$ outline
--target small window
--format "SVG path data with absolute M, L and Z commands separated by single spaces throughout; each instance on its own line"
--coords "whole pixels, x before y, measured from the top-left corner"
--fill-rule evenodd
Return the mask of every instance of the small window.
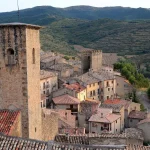
M 41 101 L 41 108 L 43 108 L 43 105 Z
M 47 88 L 46 87 L 45 81 L 43 84 L 43 89 Z
M 119 86 L 119 83 L 117 83 L 117 86 Z
M 107 96 L 107 99 L 109 99 L 109 96 Z
M 116 122 L 117 124 L 117 119 Z
M 44 94 L 47 92 L 43 91 L 43 95 Z
M 32 63 L 35 64 L 35 49 L 33 47 L 32 54 Z
M 117 128 L 116 131 L 117 133 Z
M 113 87 L 112 90 L 113 92 Z
M 109 86 L 109 82 L 107 80 L 107 88 Z
M 12 65 L 15 64 L 15 59 L 14 50 L 12 49 L 8 49 L 7 52 L 8 65 Z
M 110 88 L 108 88 L 108 91 L 110 91 Z
M 93 96 L 97 95 L 96 94 L 94 89 L 93 92 Z
M 132 122 L 132 119 L 130 119 L 130 122 Z
M 35 128 L 35 133 L 36 131 L 36 126 Z
M 112 85 L 114 83 L 112 80 Z
M 90 97 L 92 97 L 92 91 L 90 91 Z
M 98 94 L 100 94 L 100 89 L 98 89 Z

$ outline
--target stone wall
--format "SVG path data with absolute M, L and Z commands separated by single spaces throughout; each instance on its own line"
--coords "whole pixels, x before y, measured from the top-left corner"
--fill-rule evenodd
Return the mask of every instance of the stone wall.
M 50 110 L 43 110 L 42 117 L 42 140 L 46 141 L 50 140 L 54 140 L 54 138 L 58 133 L 58 121 L 59 115 L 57 113 Z

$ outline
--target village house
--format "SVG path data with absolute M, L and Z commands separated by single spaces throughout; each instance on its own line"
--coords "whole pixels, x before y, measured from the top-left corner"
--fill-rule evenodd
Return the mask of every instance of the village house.
M 137 128 L 141 129 L 143 131 L 144 137 L 144 141 L 146 142 L 150 142 L 150 118 L 145 118 L 147 119 L 142 120 L 137 124 Z
M 50 101 L 50 97 L 52 97 L 51 93 L 54 91 L 56 91 L 58 88 L 58 78 L 57 74 L 49 71 L 41 70 L 40 73 L 40 86 L 41 94 L 42 96 L 40 97 L 44 98 L 43 95 L 46 95 L 46 102 L 43 98 L 42 100 L 42 104 L 45 108 L 48 104 L 49 106 Z
M 78 83 L 74 83 L 70 84 L 64 84 L 64 87 L 67 89 L 68 93 L 72 93 L 68 91 L 71 91 L 69 90 L 73 91 L 73 92 L 72 96 L 77 98 L 81 101 L 85 100 L 86 98 L 86 88 Z
M 81 102 L 80 103 L 80 110 L 78 114 L 78 119 L 79 127 L 84 127 L 86 129 L 86 133 L 89 133 L 89 121 L 88 121 L 92 115 L 96 112 L 100 104 L 100 102 L 96 100 L 91 99 L 87 99 Z
M 121 131 L 121 115 L 115 114 L 112 113 L 112 109 L 104 108 L 99 108 L 96 113 L 97 114 L 94 114 L 90 117 L 89 122 L 89 132 L 92 133 L 99 133 L 97 134 L 106 133 L 120 133 Z
M 90 99 L 97 100 L 99 100 L 100 99 L 99 94 L 100 94 L 99 87 L 99 80 L 95 78 L 88 72 L 89 73 L 86 73 L 78 77 L 78 78 L 82 83 L 83 81 L 83 84 L 86 88 L 86 95 L 87 93 L 86 97 Z
M 133 91 L 133 87 L 129 81 L 127 79 L 120 75 L 115 75 L 116 81 L 116 95 L 120 97 L 121 98 L 129 98 L 129 96 Z
M 128 119 L 129 123 L 128 121 L 129 127 L 133 128 L 131 127 L 137 127 L 137 124 L 142 120 L 146 119 L 147 117 L 147 112 L 144 112 L 136 110 L 132 110 L 129 114 L 128 118 L 130 119 Z
M 104 101 L 104 102 L 101 106 L 101 107 L 112 108 L 114 113 L 120 113 L 121 115 L 122 129 L 122 131 L 125 126 L 126 128 L 129 127 L 129 123 L 128 118 L 129 114 L 132 110 L 136 110 L 140 111 L 140 104 L 130 101 L 126 100 L 118 99 L 111 99 Z
M 51 107 L 55 109 L 58 109 L 71 110 L 71 113 L 76 116 L 76 120 L 77 118 L 80 107 L 80 100 L 67 94 L 64 94 L 66 95 L 62 95 L 57 97 L 52 98 L 52 103 Z
M 91 75 L 99 80 L 99 91 L 100 99 L 102 102 L 108 99 L 111 99 L 115 97 L 116 93 L 116 80 L 114 74 L 110 72 L 102 71 L 98 71 L 100 72 L 91 72 Z

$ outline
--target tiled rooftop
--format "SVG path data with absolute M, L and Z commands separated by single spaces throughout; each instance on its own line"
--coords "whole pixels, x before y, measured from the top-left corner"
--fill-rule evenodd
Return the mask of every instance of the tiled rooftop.
M 117 105 L 116 106 L 118 105 L 119 106 L 123 105 L 125 109 L 128 109 L 129 105 L 133 102 L 129 101 L 120 99 L 115 99 L 111 100 L 113 99 L 107 99 L 109 100 L 105 100 L 104 103 L 105 104 L 112 106 L 115 105 L 113 106 Z
M 48 143 L 34 140 L 25 139 L 21 138 L 13 137 L 8 136 L 0 135 L 0 150 L 48 150 Z
M 80 102 L 80 100 L 67 94 L 53 98 L 53 102 L 58 105 L 60 104 L 65 105 L 69 104 L 67 105 L 79 104 Z
M 100 105 L 100 109 L 101 107 L 104 108 L 112 108 L 113 110 L 113 112 L 120 112 L 120 111 L 124 106 L 121 104 L 117 105 L 113 104 L 106 104 L 104 103 Z
M 13 126 L 17 118 L 20 113 L 20 111 L 16 111 L 6 110 L 0 110 L 0 133 L 2 133 L 6 135 L 10 135 L 8 134 L 10 133 Z
M 86 88 L 78 83 L 75 83 L 71 84 L 64 84 L 64 86 L 68 89 L 76 91 L 76 92 L 80 92 L 86 89 Z
M 132 130 L 133 131 L 129 134 L 129 130 L 126 131 L 126 133 L 118 134 L 107 133 L 99 134 L 91 134 L 93 133 L 87 134 L 71 135 L 62 134 L 56 135 L 55 140 L 56 142 L 63 143 L 79 144 L 84 144 L 88 145 L 90 144 L 89 140 L 91 139 L 89 138 L 100 138 L 98 139 L 104 138 L 108 138 L 109 140 L 109 138 L 113 139 L 111 138 L 126 139 L 138 139 L 143 140 L 143 134 L 142 136 L 140 132 L 140 135 L 139 133 L 134 135 L 134 131 L 135 132 L 133 128 L 130 131 Z
M 144 141 L 144 135 L 142 130 L 137 128 L 126 128 L 125 131 L 126 136 L 130 138 L 136 139 L 140 139 Z
M 128 117 L 134 119 L 141 119 L 141 120 L 146 118 L 147 117 L 146 112 L 139 111 L 135 110 L 132 110 L 134 111 L 131 111 Z
M 88 84 L 97 83 L 100 81 L 94 77 L 88 72 L 89 73 L 86 73 L 78 77 L 79 80 L 88 85 Z
M 146 119 L 140 121 L 138 124 L 150 123 L 150 118 L 146 118 Z
M 112 109 L 104 108 L 99 108 L 96 114 L 94 114 L 90 117 L 89 121 L 92 122 L 108 123 L 111 123 L 117 120 L 122 116 L 118 115 L 112 113 Z
M 40 73 L 40 78 L 41 80 L 44 79 L 56 76 L 56 74 L 50 71 L 41 70 Z
M 56 64 L 48 68 L 54 70 L 59 71 L 67 69 L 73 69 L 73 67 L 71 65 L 63 63 L 59 63 L 61 64 Z

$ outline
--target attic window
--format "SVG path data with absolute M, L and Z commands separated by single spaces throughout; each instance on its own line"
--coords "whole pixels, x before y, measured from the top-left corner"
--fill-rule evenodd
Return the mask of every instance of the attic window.
M 8 49 L 7 52 L 8 65 L 12 65 L 15 64 L 15 60 L 14 51 L 13 49 Z

